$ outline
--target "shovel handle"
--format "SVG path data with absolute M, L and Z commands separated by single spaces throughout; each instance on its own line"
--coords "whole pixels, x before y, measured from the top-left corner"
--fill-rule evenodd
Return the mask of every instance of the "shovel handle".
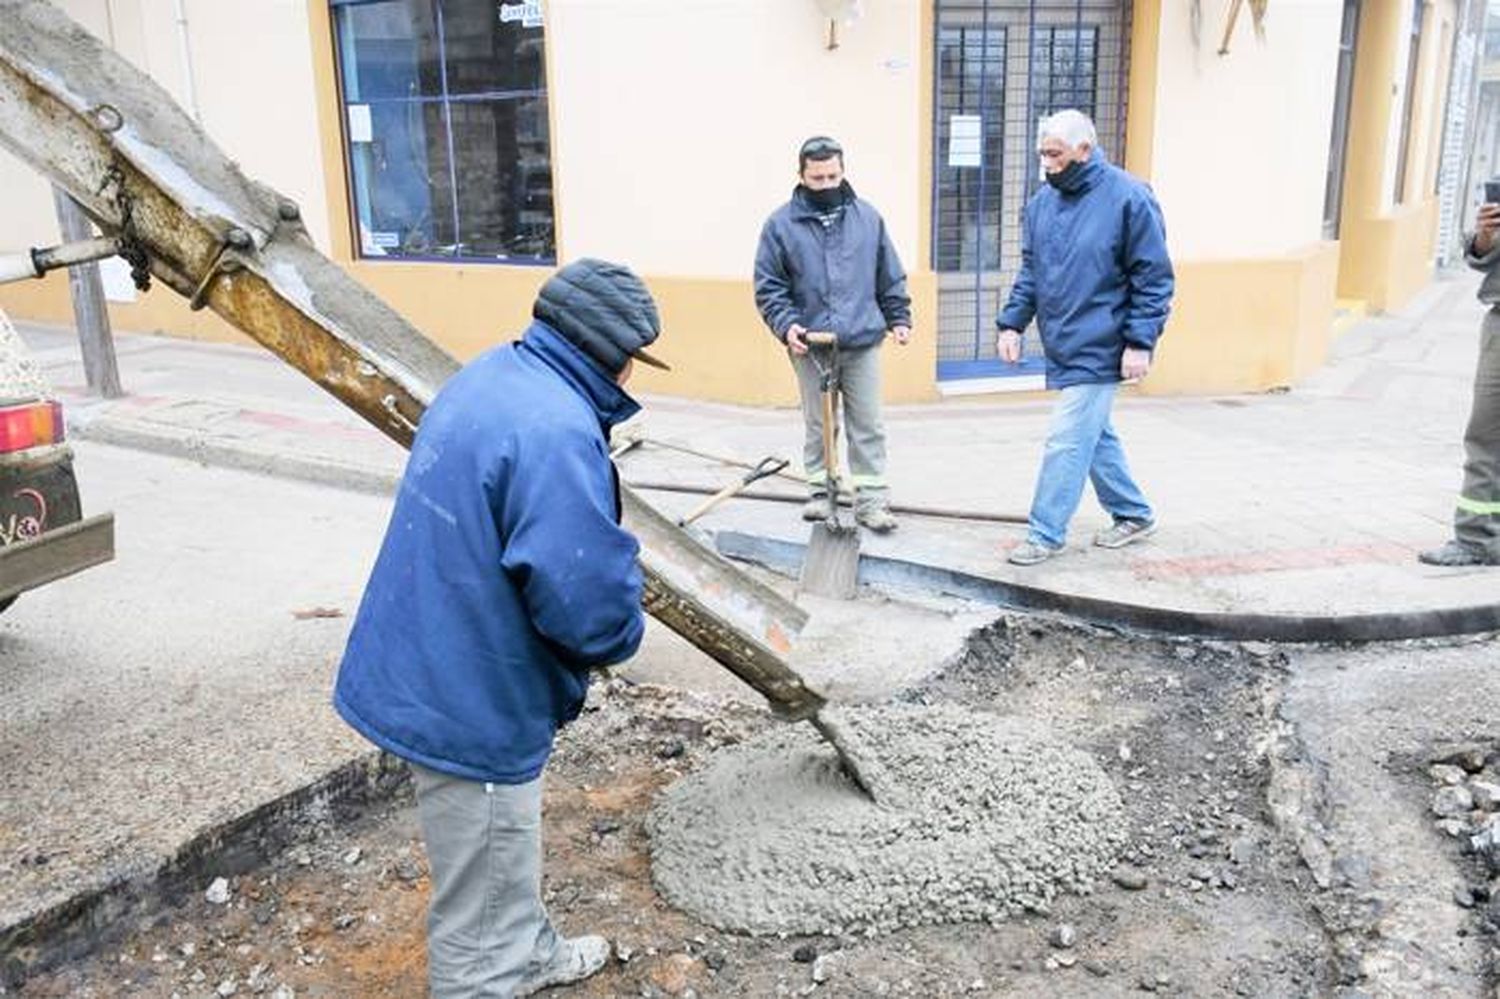
M 812 346 L 832 346 L 837 344 L 837 334 L 833 332 L 823 331 L 810 331 L 803 335 L 804 342 Z
M 714 494 L 689 513 L 678 520 L 678 526 L 684 527 L 701 517 L 714 507 L 760 479 L 779 473 L 789 465 L 789 460 L 772 457 L 768 457 L 763 459 L 740 480 L 727 486 Z

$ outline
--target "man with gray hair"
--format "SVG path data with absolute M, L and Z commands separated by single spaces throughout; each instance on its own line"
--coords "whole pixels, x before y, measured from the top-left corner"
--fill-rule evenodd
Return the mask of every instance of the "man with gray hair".
M 1156 530 L 1155 514 L 1129 472 L 1122 446 L 1111 425 L 1111 408 L 1119 384 L 1145 377 L 1168 315 L 1175 284 L 1159 205 L 1147 185 L 1109 163 L 1099 147 L 1093 122 L 1080 111 L 1069 109 L 1050 115 L 1042 125 L 1038 153 L 1047 183 L 1035 193 L 1025 208 L 1022 227 L 1022 265 L 998 319 L 998 354 L 1010 364 L 1021 360 L 1023 332 L 1035 318 L 1046 358 L 1046 387 L 1062 391 L 1052 417 L 1029 518 L 1027 538 L 1007 559 L 1022 567 L 1040 563 L 1061 551 L 1087 479 L 1114 523 L 1093 538 L 1097 546 L 1114 549 L 1145 539 Z

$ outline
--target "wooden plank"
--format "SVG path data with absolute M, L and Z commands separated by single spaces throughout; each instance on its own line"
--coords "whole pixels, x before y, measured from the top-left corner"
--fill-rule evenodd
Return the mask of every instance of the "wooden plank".
M 91 393 L 110 399 L 123 395 L 105 297 L 97 263 L 74 264 L 68 268 L 69 284 L 87 384 Z M 55 186 L 53 191 L 56 214 L 64 243 L 81 242 L 95 238 L 93 226 L 81 208 L 67 192 Z

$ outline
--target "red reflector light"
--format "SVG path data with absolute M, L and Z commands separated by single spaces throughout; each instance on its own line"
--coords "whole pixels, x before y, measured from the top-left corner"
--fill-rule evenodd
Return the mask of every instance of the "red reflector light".
M 57 443 L 64 439 L 65 433 L 61 405 L 54 401 L 0 408 L 0 453 L 10 453 L 33 447 Z

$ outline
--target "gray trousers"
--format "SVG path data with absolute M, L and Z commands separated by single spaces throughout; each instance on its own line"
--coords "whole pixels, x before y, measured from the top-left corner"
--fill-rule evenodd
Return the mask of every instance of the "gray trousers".
M 431 871 L 432 890 L 428 922 L 429 982 L 433 999 L 509 999 L 527 975 L 551 962 L 560 943 L 541 902 L 541 778 L 522 785 L 489 784 L 463 779 L 412 764 L 420 819 Z
M 1500 559 L 1500 307 L 1486 313 L 1481 328 L 1481 343 L 1474 385 L 1471 413 L 1464 440 L 1466 457 L 1463 484 L 1455 515 L 1455 535 L 1459 541 L 1485 549 L 1492 559 Z
M 842 425 L 851 475 L 844 482 L 854 488 L 859 508 L 883 507 L 888 498 L 885 433 L 881 419 L 882 384 L 879 346 L 839 351 L 840 394 L 842 417 L 835 405 L 835 422 Z M 788 352 L 797 377 L 805 427 L 804 466 L 812 495 L 826 493 L 827 478 L 822 437 L 822 403 L 820 373 L 811 355 L 798 356 Z M 816 348 L 818 361 L 827 366 L 830 355 L 827 350 Z

